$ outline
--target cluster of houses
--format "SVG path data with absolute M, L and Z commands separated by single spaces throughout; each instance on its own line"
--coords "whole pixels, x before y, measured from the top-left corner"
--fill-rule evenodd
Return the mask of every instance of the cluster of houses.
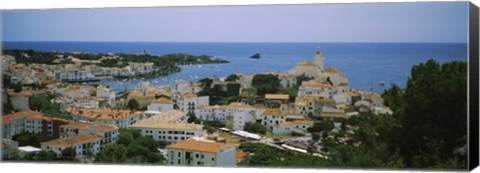
M 393 112 L 383 104 L 381 94 L 349 89 L 348 78 L 337 69 L 333 67 L 324 69 L 324 57 L 318 48 L 312 62 L 302 61 L 297 64 L 287 73 L 273 72 L 279 78 L 281 87 L 285 88 L 298 87 L 297 96 L 293 98 L 286 94 L 269 93 L 262 96 L 259 104 L 254 103 L 258 98 L 252 85 L 253 75 L 236 74 L 239 78 L 235 81 L 225 81 L 226 77 L 212 79 L 212 87 L 217 84 L 225 91 L 233 91 L 246 98 L 224 105 L 210 105 L 210 96 L 198 96 L 197 93 L 202 90 L 201 84 L 178 80 L 171 86 L 155 87 L 144 81 L 135 89 L 121 97 L 117 96 L 115 91 L 105 86 L 84 86 L 61 83 L 49 84 L 45 90 L 34 90 L 26 88 L 18 93 L 9 90 L 3 93 L 8 95 L 17 113 L 2 116 L 2 126 L 3 138 L 10 139 L 17 134 L 28 132 L 53 136 L 57 139 L 41 143 L 41 149 L 51 151 L 59 154 L 68 147 L 72 148 L 78 158 L 94 155 L 107 145 L 114 143 L 118 138 L 118 128 L 139 129 L 142 135 L 156 140 L 171 143 L 166 148 L 165 155 L 169 165 L 221 166 L 234 166 L 240 158 L 246 155 L 232 146 L 203 138 L 208 135 L 202 124 L 189 123 L 189 118 L 195 117 L 202 120 L 217 122 L 239 133 L 244 131 L 247 123 L 258 123 L 264 126 L 273 134 L 284 135 L 293 134 L 308 135 L 307 129 L 313 126 L 314 122 L 327 119 L 335 121 L 357 115 L 361 112 L 371 112 L 375 114 L 388 114 Z M 56 93 L 62 96 L 51 101 L 64 105 L 62 112 L 74 120 L 68 120 L 49 117 L 29 109 L 28 100 L 30 95 Z M 111 69 L 102 71 L 96 68 L 97 61 L 80 60 L 70 57 L 76 66 L 80 66 L 90 74 L 76 72 L 66 75 L 65 79 L 75 79 L 80 75 L 81 79 L 86 76 L 119 74 L 123 72 L 112 73 Z M 127 69 L 134 73 L 147 73 L 152 70 L 152 64 L 142 63 L 130 63 Z M 130 100 L 136 100 L 140 110 L 128 110 L 126 107 Z M 28 66 L 17 64 L 10 67 L 14 69 L 36 69 L 34 65 Z M 45 74 L 56 74 L 45 65 L 38 68 Z M 297 78 L 301 74 L 311 79 L 302 82 L 297 86 Z M 19 75 L 11 75 L 16 78 L 25 74 L 35 74 L 40 71 L 22 73 L 20 70 Z M 62 70 L 58 71 L 52 70 L 61 74 L 72 73 Z M 238 84 L 239 87 L 230 87 L 231 83 Z M 11 59 L 3 59 L 12 63 Z M 76 67 L 69 67 L 70 71 Z
M 13 150 L 17 148 L 18 150 L 18 142 L 10 140 L 16 135 L 24 133 L 38 134 L 54 139 L 52 140 L 41 143 L 41 150 L 52 151 L 60 155 L 66 148 L 71 147 L 77 158 L 81 158 L 85 156 L 89 153 L 95 154 L 99 152 L 101 148 L 109 144 L 114 144 L 118 137 L 118 127 L 101 123 L 81 121 L 75 121 L 47 116 L 42 113 L 33 111 L 21 111 L 2 116 L 2 140 L 10 141 L 10 143 L 16 143 L 17 147 L 10 147 L 15 145 L 11 145 L 7 148 L 2 145 L 2 150 L 7 154 L 3 157 L 7 159 L 13 156 Z
M 99 77 L 126 77 L 144 74 L 151 74 L 154 70 L 154 63 L 141 63 L 129 62 L 121 67 L 104 67 L 100 66 L 101 62 L 108 59 L 117 59 L 122 58 L 114 55 L 110 56 L 105 56 L 98 60 L 83 60 L 70 56 L 63 58 L 63 56 L 58 55 L 59 57 L 52 62 L 60 64 L 38 64 L 34 63 L 30 64 L 18 63 L 15 61 L 15 57 L 8 55 L 2 55 L 2 73 L 9 77 L 11 83 L 15 84 L 19 83 L 26 84 L 35 84 L 42 85 L 50 83 L 54 80 L 67 81 L 88 81 L 99 80 Z M 64 61 L 68 61 L 73 62 L 68 64 L 60 63 Z

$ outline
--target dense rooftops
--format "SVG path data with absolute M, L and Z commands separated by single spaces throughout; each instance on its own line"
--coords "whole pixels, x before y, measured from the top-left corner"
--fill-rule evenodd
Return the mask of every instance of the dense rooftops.
M 81 144 L 87 143 L 95 141 L 100 141 L 102 138 L 96 136 L 91 134 L 79 134 L 81 135 L 77 135 L 65 138 L 62 138 L 41 143 L 49 146 L 64 147 L 68 147 L 75 146 Z

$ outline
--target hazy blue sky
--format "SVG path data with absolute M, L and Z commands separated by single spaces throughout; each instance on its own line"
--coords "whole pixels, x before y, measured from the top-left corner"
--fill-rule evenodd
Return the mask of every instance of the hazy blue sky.
M 136 41 L 219 42 L 467 42 L 468 20 L 468 2 L 428 2 L 426 3 L 381 3 L 345 4 L 289 5 L 263 6 L 236 6 L 133 8 L 87 9 L 34 10 L 2 11 L 2 32 L 4 41 Z

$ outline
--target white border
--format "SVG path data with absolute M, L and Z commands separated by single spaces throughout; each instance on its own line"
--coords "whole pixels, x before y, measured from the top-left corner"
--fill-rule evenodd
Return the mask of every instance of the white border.
M 148 0 L 0 0 L 0 10 L 25 9 L 47 9 L 70 8 L 88 8 L 123 7 L 151 7 L 174 6 L 196 6 L 219 5 L 257 5 L 280 4 L 301 4 L 324 3 L 363 3 L 386 2 L 418 2 L 426 0 L 332 0 L 242 0 L 233 0 L 229 1 L 213 0 L 166 0 L 162 1 Z M 257 172 L 264 172 L 266 171 L 278 173 L 294 173 L 324 172 L 326 173 L 349 172 L 353 171 L 346 169 L 339 170 L 319 169 L 289 169 L 267 168 L 201 168 L 157 166 L 102 165 L 61 164 L 20 163 L 0 163 L 0 169 L 5 172 L 9 171 L 14 172 L 21 170 L 21 172 L 27 171 L 32 172 L 47 172 L 51 173 L 58 172 L 67 173 L 104 172 L 114 171 L 117 172 L 126 172 L 130 173 L 135 172 L 192 172 L 197 173 L 226 172 L 230 173 Z M 390 171 L 356 170 L 353 172 L 406 172 L 406 171 L 394 170 Z M 480 6 L 480 0 L 471 0 L 475 5 Z M 480 172 L 480 168 L 476 168 L 473 172 Z M 407 171 L 409 172 L 423 172 L 421 171 Z M 434 0 L 437 1 L 450 1 L 448 0 Z
M 148 0 L 0 0 L 0 10 L 5 9 L 41 9 L 64 8 L 91 8 L 114 7 L 148 7 L 171 6 L 196 6 L 219 5 L 257 5 L 280 4 L 301 4 L 324 3 L 358 3 L 391 2 L 421 2 L 427 0 L 232 0 L 228 1 L 216 0 L 166 0 L 162 1 Z M 466 1 L 464 0 L 433 0 L 436 1 Z M 472 0 L 475 4 L 479 4 L 480 0 Z

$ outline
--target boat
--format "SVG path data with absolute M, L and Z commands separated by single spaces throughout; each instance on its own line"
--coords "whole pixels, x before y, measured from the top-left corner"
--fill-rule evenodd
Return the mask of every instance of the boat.
M 384 81 L 380 81 L 379 85 L 382 86 L 386 85 L 385 84 L 385 82 Z

